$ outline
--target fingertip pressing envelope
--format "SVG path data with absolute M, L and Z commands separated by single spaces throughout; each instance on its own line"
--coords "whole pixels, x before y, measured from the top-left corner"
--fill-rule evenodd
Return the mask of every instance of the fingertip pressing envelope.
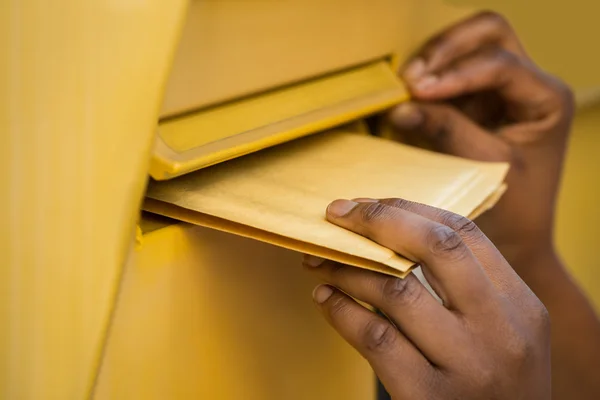
M 338 130 L 321 133 L 242 157 L 168 181 L 150 183 L 144 208 L 148 211 L 196 224 L 255 239 L 301 252 L 400 277 L 406 276 L 414 263 L 366 238 L 329 223 L 325 218 L 326 207 L 333 199 L 362 197 L 379 198 L 398 197 L 449 210 L 459 214 L 472 217 L 493 205 L 503 191 L 503 180 L 508 168 L 506 164 L 476 162 L 430 152 L 371 136 Z

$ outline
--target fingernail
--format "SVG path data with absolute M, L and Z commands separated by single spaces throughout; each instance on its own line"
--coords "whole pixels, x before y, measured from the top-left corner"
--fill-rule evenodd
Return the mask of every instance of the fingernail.
M 425 62 L 422 58 L 417 58 L 409 63 L 404 71 L 403 76 L 406 80 L 411 81 L 416 81 L 420 79 L 425 73 L 426 67 Z
M 380 200 L 369 198 L 354 198 L 356 199 L 352 199 L 352 201 L 359 203 L 376 203 Z
M 326 260 L 312 255 L 305 254 L 307 255 L 304 255 L 303 264 L 304 264 L 311 267 L 317 267 L 321 265 Z
M 314 290 L 312 296 L 313 294 L 313 299 L 319 304 L 323 303 L 329 299 L 333 293 L 333 289 L 330 287 L 326 285 L 318 285 Z
M 408 129 L 406 130 L 414 129 L 422 124 L 424 120 L 424 117 L 421 111 L 414 104 L 408 103 L 402 103 L 391 112 L 391 119 L 393 123 L 397 128 L 402 129 Z
M 439 77 L 434 75 L 428 75 L 417 81 L 414 87 L 416 89 L 420 91 L 424 91 L 430 89 L 431 87 L 436 85 L 439 81 Z
M 329 205 L 327 209 L 327 213 L 335 217 L 342 217 L 348 214 L 352 209 L 358 205 L 358 203 L 348 200 L 336 200 Z

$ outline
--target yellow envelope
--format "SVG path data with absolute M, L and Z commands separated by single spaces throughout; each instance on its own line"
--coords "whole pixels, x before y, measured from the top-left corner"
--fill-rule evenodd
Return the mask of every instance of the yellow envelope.
M 508 169 L 506 164 L 477 162 L 434 153 L 375 137 L 347 132 L 342 129 L 318 134 L 294 141 L 233 160 L 168 181 L 150 183 L 144 209 L 157 214 L 259 240 L 294 250 L 399 277 L 405 277 L 413 266 L 413 262 L 370 240 L 332 224 L 325 220 L 325 209 L 332 200 L 340 198 L 350 199 L 360 197 L 383 198 L 398 197 L 449 210 L 465 216 L 473 216 L 484 211 L 498 199 L 503 190 L 503 181 Z

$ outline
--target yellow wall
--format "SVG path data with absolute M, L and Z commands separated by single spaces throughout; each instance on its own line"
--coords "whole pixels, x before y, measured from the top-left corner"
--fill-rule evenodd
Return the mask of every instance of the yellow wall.
M 600 85 L 600 52 L 596 51 L 596 42 L 600 36 L 600 25 L 597 20 L 600 13 L 600 2 L 595 0 L 443 0 L 444 5 L 469 8 L 492 9 L 505 15 L 518 32 L 520 37 L 535 60 L 553 73 L 565 79 L 576 89 Z M 422 0 L 427 3 L 436 0 Z
M 600 236 L 598 228 L 600 224 L 600 104 L 591 108 L 578 112 L 570 144 L 559 205 L 557 231 L 558 247 L 566 263 L 577 279 L 594 300 L 596 307 L 600 310 Z

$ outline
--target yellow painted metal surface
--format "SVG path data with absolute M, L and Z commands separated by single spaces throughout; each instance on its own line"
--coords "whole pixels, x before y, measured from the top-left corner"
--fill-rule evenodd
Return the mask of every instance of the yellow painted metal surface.
M 185 8 L 185 1 L 131 0 L 77 1 L 8 0 L 0 2 L 0 77 L 0 181 L 2 186 L 0 213 L 2 224 L 0 230 L 0 399 L 62 400 L 86 398 L 92 387 L 122 266 L 135 237 L 135 224 L 146 178 L 150 149 L 163 90 Z
M 119 299 L 95 397 L 99 400 L 115 400 L 142 399 L 280 400 L 333 399 L 362 400 L 375 398 L 374 377 L 368 364 L 328 326 L 312 304 L 311 292 L 316 283 L 313 276 L 302 269 L 300 254 L 248 239 L 185 224 L 179 224 L 153 231 L 144 236 L 142 246 L 126 269 Z
M 157 180 L 169 179 L 202 168 L 333 127 L 388 108 L 408 98 L 408 92 L 396 75 L 388 59 L 371 63 L 315 79 L 213 107 L 160 123 L 151 161 L 150 175 Z
M 253 0 L 249 1 L 229 0 L 192 0 L 167 88 L 161 113 L 162 117 L 176 115 L 278 87 L 295 83 L 385 57 L 392 53 L 399 36 L 406 33 L 405 25 L 411 16 L 409 9 L 418 1 L 382 0 Z
M 218 107 L 214 107 L 186 117 L 165 121 L 160 124 L 160 135 L 170 148 L 181 152 L 250 131 L 270 124 L 274 124 L 297 116 L 331 107 L 338 104 L 383 91 L 396 91 L 408 97 L 387 61 L 381 61 L 310 81 L 268 92 L 258 96 L 243 99 Z

